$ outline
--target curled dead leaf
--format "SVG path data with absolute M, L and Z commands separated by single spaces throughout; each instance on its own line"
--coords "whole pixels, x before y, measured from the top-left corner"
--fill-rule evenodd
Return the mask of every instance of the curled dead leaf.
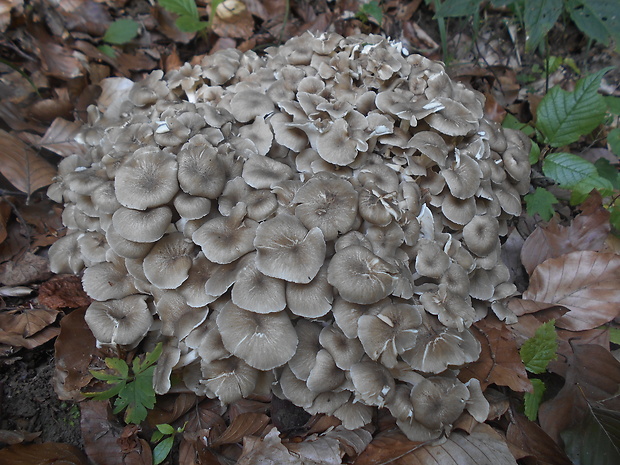
M 523 295 L 523 299 L 548 304 L 548 307 L 562 305 L 570 311 L 555 322 L 558 327 L 575 331 L 591 329 L 608 322 L 620 315 L 620 255 L 587 251 L 574 252 L 550 259 L 537 266 L 531 277 L 529 288 Z
M 17 444 L 0 450 L 0 463 L 15 465 L 45 465 L 49 464 L 76 465 L 88 465 L 87 457 L 76 447 L 68 444 L 54 443 L 48 442 L 48 443 L 25 445 Z

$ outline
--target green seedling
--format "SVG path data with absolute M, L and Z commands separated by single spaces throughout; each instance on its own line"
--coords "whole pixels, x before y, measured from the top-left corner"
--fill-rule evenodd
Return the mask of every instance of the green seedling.
M 107 44 L 122 45 L 128 43 L 138 35 L 140 27 L 139 23 L 131 19 L 120 19 L 112 23 L 111 23 L 102 39 L 106 43 L 99 46 L 98 49 L 107 56 L 114 58 L 116 55 L 114 48 Z
M 174 443 L 175 436 L 184 432 L 187 422 L 181 427 L 175 428 L 168 424 L 162 424 L 156 425 L 156 429 L 151 438 L 151 443 L 157 444 L 153 450 L 153 465 L 158 465 L 163 462 L 170 452 Z
M 361 21 L 366 24 L 369 22 L 370 18 L 374 19 L 378 25 L 381 25 L 383 17 L 383 11 L 378 1 L 374 0 L 360 5 L 355 17 Z
M 213 24 L 213 20 L 216 9 L 224 0 L 212 0 L 210 6 L 210 12 L 208 21 L 201 21 L 197 6 L 194 0 L 158 0 L 159 5 L 168 11 L 177 15 L 175 24 L 180 31 L 190 33 L 198 32 L 203 33 L 211 29 Z
M 153 409 L 155 402 L 155 393 L 153 385 L 153 375 L 155 368 L 155 364 L 161 355 L 163 344 L 159 343 L 152 352 L 146 354 L 143 361 L 136 357 L 132 363 L 131 370 L 124 360 L 117 358 L 105 358 L 105 364 L 114 373 L 109 373 L 102 370 L 91 370 L 91 374 L 97 379 L 115 385 L 109 389 L 101 392 L 90 392 L 84 394 L 96 400 L 106 400 L 115 397 L 113 414 L 118 414 L 125 409 L 124 422 L 138 424 L 146 418 L 149 409 Z

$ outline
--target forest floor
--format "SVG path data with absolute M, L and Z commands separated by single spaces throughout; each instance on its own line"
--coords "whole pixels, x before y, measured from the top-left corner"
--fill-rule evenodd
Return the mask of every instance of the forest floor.
M 220 49 L 260 50 L 306 31 L 333 31 L 345 36 L 361 32 L 383 34 L 404 43 L 408 50 L 445 62 L 451 77 L 467 83 L 487 96 L 486 117 L 501 122 L 508 113 L 530 126 L 546 90 L 556 85 L 571 91 L 579 78 L 607 67 L 613 68 L 602 78 L 601 94 L 620 97 L 620 54 L 610 46 L 591 42 L 568 20 L 557 22 L 547 36 L 548 51 L 557 64 L 547 73 L 543 50 L 525 52 L 525 32 L 510 10 L 485 8 L 475 24 L 473 16 L 447 19 L 447 49 L 442 50 L 438 24 L 432 9 L 421 0 L 389 0 L 381 2 L 381 27 L 373 14 L 355 15 L 364 11 L 362 0 L 308 1 L 285 0 L 245 0 L 245 12 L 228 20 L 216 19 L 207 35 L 181 32 L 174 26 L 174 15 L 146 0 L 77 0 L 57 2 L 38 0 L 0 0 L 0 193 L 0 446 L 57 443 L 57 448 L 18 450 L 12 458 L 14 465 L 42 463 L 53 454 L 71 463 L 150 463 L 148 436 L 156 423 L 190 422 L 225 412 L 190 395 L 170 395 L 160 402 L 141 432 L 127 428 L 95 401 L 84 401 L 79 391 L 92 386 L 89 369 L 102 367 L 105 354 L 98 352 L 81 316 L 89 301 L 75 277 L 51 275 L 46 250 L 63 232 L 60 207 L 44 194 L 59 161 L 73 151 L 72 137 L 86 119 L 86 108 L 96 100 L 102 79 L 119 76 L 138 80 L 154 69 L 170 70 Z M 596 198 L 580 208 L 563 201 L 558 203 L 552 225 L 524 212 L 511 231 L 503 251 L 520 293 L 529 288 L 532 268 L 525 271 L 521 261 L 535 262 L 534 255 L 558 256 L 524 242 L 535 229 L 544 243 L 565 253 L 577 251 L 618 254 L 618 239 L 610 235 L 609 216 Z M 494 386 L 501 399 L 495 405 L 500 411 L 494 426 L 508 436 L 509 447 L 520 463 L 572 463 L 558 444 L 540 441 L 537 435 L 557 433 L 573 424 L 568 420 L 555 424 L 547 419 L 544 434 L 538 423 L 512 416 L 514 402 L 521 402 L 523 389 L 512 389 L 522 381 L 496 378 Z M 619 346 L 610 342 L 608 327 L 618 328 L 617 301 L 612 301 L 617 314 L 581 332 L 559 333 L 561 354 L 565 359 L 548 372 L 546 401 L 556 400 L 563 387 L 569 385 L 567 373 L 582 361 L 600 355 L 594 344 L 608 352 Z M 167 463 L 198 464 L 232 463 L 240 457 L 242 437 L 257 434 L 264 418 L 256 416 L 256 424 L 242 428 L 229 447 L 222 447 L 216 454 L 200 449 L 196 437 L 175 448 Z M 307 425 L 292 407 L 253 403 L 237 405 L 238 413 L 269 414 L 268 423 L 292 429 L 305 425 L 305 435 L 326 430 L 335 424 Z M 349 453 L 350 463 L 420 463 L 404 456 L 408 446 L 402 438 L 384 437 L 362 457 L 359 451 Z M 603 140 L 583 137 L 570 149 L 593 162 L 603 157 L 617 170 L 618 158 Z M 121 18 L 139 22 L 141 34 L 121 45 L 103 41 L 108 26 Z M 512 334 L 497 336 L 512 341 L 511 354 L 542 322 L 563 315 L 555 308 L 535 322 L 526 319 Z M 612 382 L 617 382 L 620 369 L 606 358 L 592 364 Z M 533 167 L 533 190 L 542 184 L 540 167 Z M 614 401 L 600 406 L 619 416 L 617 393 Z M 106 430 L 115 431 L 112 442 L 99 440 Z M 197 1 L 202 17 L 207 17 L 206 2 Z M 404 459 L 376 451 L 391 448 Z M 551 187 L 560 200 L 567 192 Z M 486 335 L 502 329 L 485 327 Z M 488 354 L 497 355 L 500 349 L 492 346 Z M 114 49 L 114 57 L 103 52 Z

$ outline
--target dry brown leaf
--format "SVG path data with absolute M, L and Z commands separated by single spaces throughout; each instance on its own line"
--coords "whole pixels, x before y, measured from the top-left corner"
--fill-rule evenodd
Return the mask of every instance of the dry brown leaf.
M 555 322 L 558 327 L 575 331 L 591 329 L 608 322 L 620 315 L 620 255 L 587 251 L 568 253 L 558 258 L 549 259 L 537 266 L 532 275 L 529 288 L 523 295 L 523 299 L 546 303 L 549 307 L 560 305 L 571 310 Z
M 575 345 L 573 349 L 573 354 L 568 361 L 569 365 L 565 384 L 555 398 L 542 404 L 539 410 L 539 422 L 544 431 L 557 442 L 560 443 L 560 432 L 581 423 L 588 410 L 586 399 L 591 402 L 601 401 L 609 399 L 605 404 L 608 409 L 620 410 L 620 397 L 618 397 L 618 386 L 620 386 L 620 362 L 607 350 L 599 345 Z
M 535 458 L 542 465 L 572 465 L 572 463 L 561 448 L 537 424 L 529 420 L 523 415 L 519 414 L 515 414 L 511 419 L 506 435 L 507 441 L 513 446 L 518 447 L 530 456 Z
M 31 308 L 22 308 L 20 309 L 0 313 L 0 327 L 5 333 L 9 333 L 21 336 L 27 338 L 37 333 L 51 324 L 55 321 L 59 311 L 51 309 Z M 0 338 L 0 342 L 3 342 Z
M 11 211 L 12 211 L 11 207 L 4 199 L 0 199 L 0 243 L 4 242 L 8 235 L 7 226 L 8 221 L 11 215 Z
M 462 368 L 459 377 L 463 383 L 474 377 L 480 381 L 483 391 L 490 383 L 509 387 L 515 391 L 522 392 L 531 390 L 531 384 L 528 379 L 526 371 L 517 349 L 517 345 L 513 333 L 505 324 L 494 318 L 487 318 L 474 324 L 477 329 L 474 333 L 480 342 L 482 349 L 479 360 Z
M 81 154 L 85 151 L 84 146 L 75 140 L 76 135 L 79 133 L 82 126 L 79 123 L 68 121 L 62 118 L 56 118 L 52 123 L 44 135 L 40 142 L 40 147 L 45 148 L 64 157 L 74 154 Z
M 433 446 L 425 445 L 394 463 L 396 465 L 517 465 L 516 461 L 510 452 L 504 437 L 500 436 L 493 428 L 485 424 L 480 424 L 470 435 L 456 430 L 445 442 L 439 445 Z
M 88 460 L 84 453 L 76 447 L 68 444 L 54 443 L 48 442 L 48 443 L 25 445 L 17 444 L 0 450 L 0 463 L 14 465 L 48 465 L 52 464 L 63 465 L 89 465 Z
M 392 463 L 399 463 L 394 461 L 409 454 L 416 449 L 421 447 L 423 443 L 411 441 L 397 428 L 382 432 L 376 435 L 365 450 L 359 456 L 355 461 L 355 465 L 374 465 Z
M 30 442 L 41 435 L 41 431 L 32 433 L 25 431 L 17 430 L 19 431 L 0 430 L 0 443 L 9 445 L 20 444 L 24 442 Z
M 56 168 L 44 159 L 37 155 L 33 150 L 20 140 L 3 130 L 0 130 L 0 145 L 3 149 L 0 152 L 0 171 L 17 189 L 30 195 L 39 188 L 49 185 L 56 174 Z
M 0 267 L 0 283 L 12 286 L 23 285 L 45 280 L 50 278 L 52 274 L 49 268 L 49 260 L 31 252 L 27 252 L 18 258 L 4 263 Z
M 79 404 L 81 412 L 81 428 L 85 451 L 90 459 L 98 465 L 150 465 L 153 461 L 143 461 L 140 454 L 150 458 L 150 449 L 139 443 L 141 447 L 140 451 L 135 450 L 127 454 L 123 452 L 119 443 L 121 428 L 119 422 L 109 420 L 108 401 L 97 401 L 89 400 Z
M 583 251 L 588 250 L 597 251 L 601 250 L 610 231 L 609 212 L 602 208 L 600 206 L 587 208 L 584 212 L 577 216 L 569 227 L 559 225 L 554 219 L 544 228 L 539 227 L 526 239 L 521 252 L 521 260 L 529 275 L 533 273 L 535 268 L 549 258 L 555 258 L 574 251 Z
M 273 427 L 267 435 L 263 438 L 248 436 L 244 438 L 242 453 L 236 465 L 254 465 L 258 464 L 265 465 L 299 465 L 302 463 L 298 457 L 294 457 L 282 443 L 277 428 Z M 320 465 L 320 461 L 319 463 L 315 465 Z
M 211 445 L 215 447 L 225 444 L 230 444 L 240 442 L 244 437 L 253 435 L 260 432 L 269 423 L 270 419 L 266 414 L 249 412 L 241 414 L 235 418 L 228 428 L 219 436 L 215 438 L 212 438 Z
M 365 429 L 348 430 L 341 426 L 339 426 L 334 429 L 326 433 L 325 436 L 336 439 L 339 443 L 341 449 L 348 457 L 353 458 L 357 457 L 360 454 L 368 447 L 373 438 L 371 433 Z
M 38 301 L 43 305 L 49 308 L 56 309 L 73 309 L 89 305 L 92 301 L 83 290 L 80 278 L 74 275 L 57 275 L 42 284 L 39 289 Z
M 81 400 L 85 397 L 81 393 L 81 389 L 89 383 L 92 377 L 89 371 L 89 366 L 92 358 L 96 351 L 96 341 L 84 320 L 86 307 L 71 312 L 60 321 L 60 334 L 55 342 L 55 369 L 52 381 L 55 392 L 61 400 Z
M 547 367 L 548 371 L 555 373 L 565 378 L 567 377 L 568 361 L 573 357 L 573 346 L 590 344 L 599 345 L 605 349 L 610 351 L 610 345 L 609 332 L 608 328 L 595 329 L 577 332 L 565 330 L 557 330 L 558 340 L 557 358 L 551 361 Z
M 12 333 L 6 333 L 0 329 L 0 340 L 4 344 L 17 347 L 22 347 L 28 349 L 33 349 L 47 342 L 55 337 L 59 334 L 59 328 L 50 326 L 46 328 L 30 337 L 26 338 Z
M 338 440 L 332 437 L 326 436 L 307 439 L 299 443 L 288 443 L 284 446 L 295 456 L 300 458 L 303 462 L 308 464 L 341 465 L 341 459 L 344 454 L 341 451 L 340 444 Z
M 247 39 L 251 37 L 254 31 L 254 20 L 250 12 L 246 8 L 244 10 L 235 15 L 228 20 L 221 19 L 218 15 L 214 15 L 213 30 L 219 37 L 226 37 Z
M 146 420 L 150 426 L 154 427 L 158 424 L 162 424 L 166 423 L 170 424 L 178 419 L 196 405 L 197 398 L 194 393 L 182 393 L 178 394 L 171 394 L 158 397 L 157 402 L 154 408 L 148 412 L 148 415 Z

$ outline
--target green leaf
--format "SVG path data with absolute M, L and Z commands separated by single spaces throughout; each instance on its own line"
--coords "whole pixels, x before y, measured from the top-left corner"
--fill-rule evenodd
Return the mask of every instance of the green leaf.
M 174 437 L 168 437 L 156 446 L 153 450 L 153 464 L 158 465 L 163 462 L 168 455 L 173 445 Z
M 141 373 L 136 375 L 135 380 L 127 385 L 119 394 L 115 402 L 115 408 L 114 413 L 118 413 L 126 407 L 125 420 L 128 423 L 134 423 L 138 424 L 146 418 L 147 414 L 147 409 L 152 409 L 155 404 L 155 394 L 152 382 L 154 367 L 150 367 Z
M 546 369 L 548 363 L 556 358 L 556 352 L 558 347 L 556 331 L 554 326 L 555 320 L 551 320 L 541 325 L 536 331 L 534 336 L 526 341 L 522 346 L 520 350 L 520 355 L 526 369 L 532 373 L 537 374 L 543 373 Z
M 546 387 L 543 381 L 539 379 L 530 379 L 531 382 L 534 389 L 532 393 L 526 392 L 524 395 L 524 412 L 527 417 L 530 421 L 535 421 L 537 417 L 538 412 Z
M 564 146 L 576 141 L 582 135 L 589 134 L 602 122 L 605 116 L 606 107 L 602 96 L 597 92 L 603 75 L 612 68 L 606 68 L 577 81 L 574 92 L 568 92 L 555 85 L 541 101 L 537 111 L 537 127 L 543 134 L 547 143 L 554 147 Z
M 369 16 L 375 19 L 379 25 L 382 23 L 383 15 L 383 11 L 379 3 L 375 0 L 370 1 L 370 2 L 360 5 L 359 9 L 355 16 L 363 22 L 368 22 Z
M 548 221 L 554 216 L 555 211 L 552 205 L 558 203 L 558 199 L 550 192 L 543 188 L 537 187 L 535 192 L 528 194 L 524 197 L 527 207 L 527 211 L 528 215 L 533 216 L 538 213 L 543 220 Z
M 124 379 L 128 379 L 128 374 L 129 368 L 127 364 L 124 360 L 116 358 L 106 358 L 105 361 L 106 366 L 118 372 L 120 377 Z
M 620 157 L 620 128 L 615 128 L 608 133 L 607 140 L 612 152 L 616 155 Z
M 620 174 L 618 170 L 618 166 L 612 165 L 606 158 L 601 158 L 596 160 L 594 164 L 596 168 L 598 173 L 601 177 L 606 179 L 610 182 L 614 189 L 620 189 Z
M 99 45 L 97 48 L 100 52 L 111 58 L 116 58 L 116 52 L 114 48 L 108 45 L 104 44 L 103 45 Z
M 167 435 L 171 435 L 175 433 L 175 430 L 171 425 L 167 424 L 160 424 L 156 425 L 156 427 L 161 433 Z
M 609 336 L 610 342 L 611 342 L 615 344 L 620 345 L 620 328 L 609 328 Z
M 595 176 L 587 177 L 582 180 L 574 186 L 573 186 L 571 194 L 570 203 L 573 205 L 577 205 L 586 200 L 592 190 L 597 190 L 604 197 L 612 195 L 613 191 L 613 187 L 610 181 L 597 174 Z
M 200 21 L 194 18 L 187 16 L 180 16 L 175 22 L 178 29 L 183 32 L 190 33 L 198 32 L 207 28 L 209 23 L 208 22 Z
M 194 0 L 158 0 L 159 4 L 168 11 L 176 14 L 180 16 L 187 16 L 191 18 L 198 19 L 199 17 L 198 9 Z
M 526 32 L 526 47 L 528 51 L 535 50 L 542 41 L 545 36 L 557 21 L 563 9 L 563 0 L 539 0 L 535 1 L 530 1 L 526 2 L 524 14 L 524 20 Z
M 164 436 L 164 434 L 157 430 L 155 430 L 152 435 L 150 441 L 152 443 L 156 443 L 160 441 Z
M 615 234 L 616 234 L 620 233 L 620 206 L 614 205 L 610 210 L 610 222 L 611 226 L 615 229 Z
M 541 151 L 539 146 L 535 141 L 531 140 L 531 149 L 529 155 L 529 161 L 531 165 L 538 163 L 540 156 Z
M 561 433 L 567 455 L 575 464 L 586 465 L 616 465 L 620 463 L 620 412 L 605 409 L 589 404 L 590 408 L 584 421 L 573 427 Z
M 114 44 L 124 44 L 129 42 L 137 36 L 140 25 L 136 21 L 129 19 L 119 19 L 112 23 L 108 28 L 103 38 L 103 41 Z
M 105 381 L 109 384 L 115 384 L 119 382 L 124 380 L 126 378 L 116 375 L 107 373 L 102 370 L 90 370 L 91 375 L 95 378 L 99 380 Z
M 163 350 L 163 346 L 161 342 L 155 346 L 152 352 L 147 353 L 143 363 L 137 366 L 137 371 L 135 368 L 133 373 L 137 373 L 153 365 L 159 359 L 161 355 Z
M 521 130 L 523 132 L 527 135 L 530 136 L 535 133 L 535 129 L 529 125 L 521 122 L 513 115 L 509 113 L 507 113 L 501 125 L 506 128 Z
M 615 115 L 620 115 L 620 97 L 608 96 L 604 96 L 606 97 L 603 97 L 606 104 L 609 112 Z
M 93 399 L 94 400 L 106 400 L 111 398 L 119 394 L 126 384 L 126 381 L 121 381 L 121 382 L 109 389 L 101 392 L 88 392 L 84 393 L 85 396 Z
M 436 11 L 436 17 L 453 17 L 472 16 L 479 8 L 483 0 L 452 0 L 448 1 L 444 1 Z
M 619 50 L 620 44 L 620 24 L 619 5 L 617 0 L 567 0 L 566 7 L 570 13 L 570 17 L 577 27 L 589 37 L 601 43 L 608 44 L 611 37 L 616 41 L 616 50 Z
M 555 180 L 562 188 L 569 189 L 573 189 L 579 184 L 588 179 L 596 179 L 600 178 L 597 170 L 594 164 L 574 154 L 563 152 L 549 154 L 543 161 L 543 173 L 547 176 Z M 597 181 L 592 181 L 595 185 Z

